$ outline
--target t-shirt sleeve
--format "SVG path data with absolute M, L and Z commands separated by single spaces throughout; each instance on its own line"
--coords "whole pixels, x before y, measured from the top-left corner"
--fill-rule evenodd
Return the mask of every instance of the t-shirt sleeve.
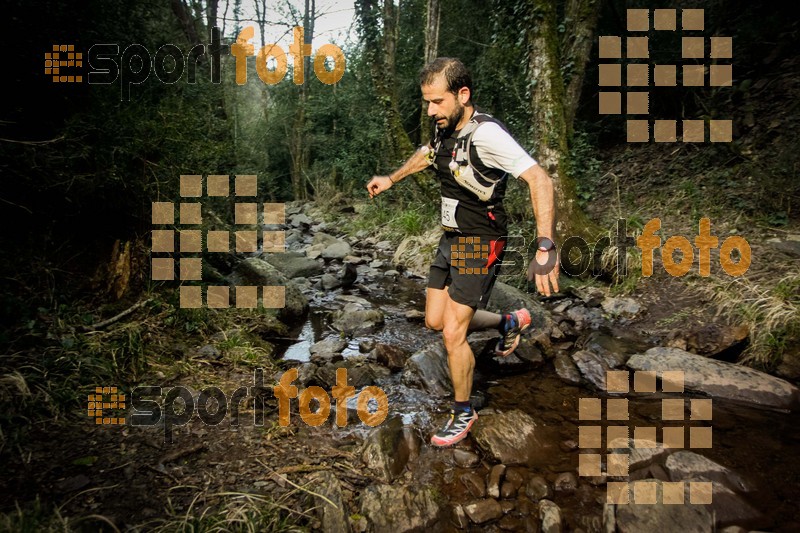
M 517 178 L 526 170 L 537 164 L 537 161 L 530 156 L 509 133 L 496 123 L 492 122 L 485 122 L 476 129 L 471 142 L 476 148 L 479 157 L 484 164 L 490 167 L 501 169 Z

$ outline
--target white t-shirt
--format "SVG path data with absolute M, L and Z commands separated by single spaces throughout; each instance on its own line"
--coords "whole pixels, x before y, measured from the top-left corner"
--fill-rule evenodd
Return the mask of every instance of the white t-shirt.
M 518 178 L 526 170 L 538 163 L 518 144 L 516 140 L 499 125 L 493 122 L 484 122 L 475 131 L 472 138 L 472 142 L 482 163 L 489 167 L 500 169 Z

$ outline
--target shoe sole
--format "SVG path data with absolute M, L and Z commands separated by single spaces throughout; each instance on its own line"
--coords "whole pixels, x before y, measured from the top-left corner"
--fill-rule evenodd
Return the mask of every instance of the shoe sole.
M 470 430 L 474 423 L 478 417 L 476 412 L 475 414 L 465 430 L 451 439 L 439 439 L 434 435 L 431 440 L 431 444 L 438 447 L 444 447 L 452 445 L 457 443 L 464 439 L 468 434 Z
M 520 328 L 520 329 L 516 336 L 515 340 L 512 342 L 512 346 L 504 351 L 501 351 L 495 348 L 495 355 L 501 357 L 505 357 L 509 355 L 515 351 L 518 346 L 520 342 L 522 333 L 531 325 L 527 324 Z M 498 341 L 498 347 L 500 342 Z

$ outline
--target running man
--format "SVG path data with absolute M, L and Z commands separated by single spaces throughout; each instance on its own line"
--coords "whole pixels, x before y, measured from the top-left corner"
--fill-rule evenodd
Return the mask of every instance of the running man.
M 473 383 L 474 355 L 466 339 L 469 331 L 496 328 L 501 335 L 495 351 L 502 357 L 514 352 L 520 341 L 520 334 L 531 325 L 531 314 L 525 309 L 499 314 L 488 312 L 485 308 L 498 274 L 507 232 L 507 218 L 503 204 L 508 174 L 528 184 L 537 227 L 537 252 L 528 270 L 528 279 L 535 279 L 537 290 L 547 296 L 558 291 L 558 260 L 553 237 L 555 209 L 553 184 L 549 175 L 512 137 L 500 121 L 477 110 L 472 101 L 472 79 L 466 67 L 456 58 L 437 58 L 421 70 L 420 83 L 428 114 L 435 122 L 435 136 L 431 143 L 418 149 L 400 168 L 388 176 L 374 176 L 366 186 L 371 198 L 387 190 L 407 176 L 433 165 L 441 184 L 441 221 L 443 233 L 430 271 L 426 294 L 426 327 L 442 332 L 454 393 L 454 401 L 450 417 L 430 441 L 437 446 L 449 446 L 465 438 L 477 418 L 469 400 Z

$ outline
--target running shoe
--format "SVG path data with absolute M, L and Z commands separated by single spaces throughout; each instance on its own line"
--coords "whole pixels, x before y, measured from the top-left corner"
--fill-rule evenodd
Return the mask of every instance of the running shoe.
M 453 445 L 465 438 L 478 416 L 474 410 L 467 411 L 458 409 L 460 410 L 451 410 L 450 416 L 444 426 L 432 437 L 431 442 L 434 446 L 440 447 Z
M 510 313 L 507 319 L 511 321 L 507 326 L 506 333 L 502 335 L 495 349 L 496 355 L 504 357 L 512 353 L 519 345 L 521 333 L 531 325 L 531 317 L 529 311 L 523 308 Z

